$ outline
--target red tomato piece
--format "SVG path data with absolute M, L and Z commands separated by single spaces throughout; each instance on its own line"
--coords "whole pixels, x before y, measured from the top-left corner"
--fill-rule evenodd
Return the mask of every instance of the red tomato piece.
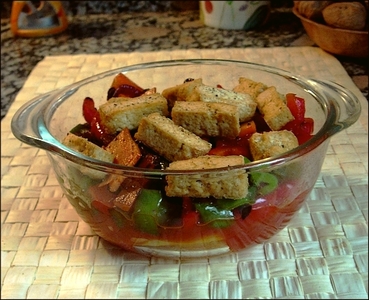
M 182 215 L 183 224 L 184 228 L 192 228 L 196 226 L 199 222 L 199 213 L 196 211 L 190 211 Z
M 90 204 L 101 212 L 105 214 L 110 214 L 108 210 L 114 206 L 114 202 L 113 202 L 116 195 L 109 191 L 107 186 L 104 186 L 100 187 L 96 185 L 92 186 L 88 189 L 91 194 L 91 198 L 94 199 Z
M 182 197 L 182 202 L 183 200 L 182 205 L 184 215 L 185 214 L 194 210 L 194 205 L 193 207 L 192 199 L 189 197 Z

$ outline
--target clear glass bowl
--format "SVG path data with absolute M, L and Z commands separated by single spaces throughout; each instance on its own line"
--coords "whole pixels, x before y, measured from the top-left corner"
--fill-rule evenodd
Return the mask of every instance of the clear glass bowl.
M 359 101 L 352 93 L 336 83 L 305 78 L 273 67 L 239 61 L 206 59 L 190 59 L 152 62 L 119 68 L 94 76 L 31 100 L 17 111 L 12 120 L 12 133 L 24 143 L 46 150 L 57 178 L 65 194 L 82 219 L 102 238 L 127 250 L 151 256 L 178 258 L 205 257 L 237 251 L 266 240 L 285 227 L 307 198 L 319 175 L 326 153 L 330 137 L 355 123 L 359 116 L 361 109 Z M 64 146 L 61 141 L 75 125 L 85 122 L 82 113 L 82 102 L 86 96 L 93 98 L 97 107 L 106 101 L 107 92 L 115 76 L 121 72 L 144 88 L 156 87 L 158 92 L 181 83 L 188 78 L 202 78 L 204 84 L 215 86 L 219 83 L 223 88 L 232 89 L 238 82 L 239 77 L 246 77 L 276 88 L 282 94 L 293 93 L 306 100 L 306 116 L 314 118 L 314 137 L 293 150 L 278 156 L 232 167 L 207 170 L 183 170 L 177 171 L 141 169 L 103 162 L 83 155 Z M 254 172 L 273 174 L 279 185 L 272 193 L 257 196 L 251 203 L 234 209 L 228 205 L 235 200 L 219 201 L 165 197 L 164 188 L 167 175 L 198 178 L 215 177 L 221 179 L 241 171 L 250 174 Z M 215 213 L 199 223 L 191 221 L 191 214 L 184 215 L 185 202 L 195 205 L 196 209 Z M 121 188 L 116 194 L 99 185 L 109 173 L 124 178 Z M 123 211 L 119 203 L 122 199 L 122 190 L 127 195 L 137 197 L 134 211 Z

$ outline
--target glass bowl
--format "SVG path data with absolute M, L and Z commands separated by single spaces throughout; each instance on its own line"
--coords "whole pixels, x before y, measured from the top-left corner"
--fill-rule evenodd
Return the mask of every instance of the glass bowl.
M 61 187 L 66 196 L 81 217 L 100 237 L 124 249 L 149 256 L 173 258 L 184 258 L 207 257 L 239 251 L 257 243 L 262 243 L 284 228 L 308 197 L 319 175 L 331 137 L 356 122 L 361 112 L 360 102 L 352 93 L 336 83 L 306 78 L 273 67 L 240 61 L 207 59 L 191 59 L 152 62 L 123 67 L 99 74 L 65 87 L 34 98 L 20 108 L 13 117 L 11 126 L 13 134 L 22 142 L 45 150 Z M 164 170 L 127 167 L 90 158 L 63 145 L 61 141 L 75 125 L 85 122 L 82 112 L 82 102 L 85 97 L 92 97 L 97 107 L 107 101 L 107 92 L 117 73 L 122 73 L 142 87 L 149 88 L 155 87 L 159 93 L 165 89 L 183 83 L 186 78 L 203 78 L 203 84 L 231 89 L 237 84 L 240 76 L 275 87 L 280 94 L 293 93 L 306 100 L 306 116 L 314 119 L 314 136 L 296 148 L 280 155 L 234 166 L 202 170 Z M 272 174 L 276 188 L 271 192 L 257 193 L 244 199 L 227 199 L 215 200 L 210 198 L 166 197 L 165 191 L 168 175 L 173 178 L 198 181 L 227 182 L 232 185 L 240 173 L 248 175 L 249 179 L 255 174 Z M 115 193 L 111 192 L 101 183 L 112 174 L 122 180 L 121 188 Z M 121 204 L 129 197 L 135 197 L 134 207 L 127 211 Z

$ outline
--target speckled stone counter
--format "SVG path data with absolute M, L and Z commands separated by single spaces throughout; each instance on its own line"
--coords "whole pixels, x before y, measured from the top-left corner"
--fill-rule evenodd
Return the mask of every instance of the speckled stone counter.
M 44 57 L 49 56 L 70 54 L 109 53 L 152 51 L 183 49 L 212 49 L 225 48 L 314 46 L 313 42 L 308 38 L 299 20 L 294 16 L 289 8 L 273 9 L 267 23 L 263 26 L 251 31 L 234 31 L 217 29 L 205 26 L 200 22 L 198 10 L 182 11 L 150 12 L 130 12 L 110 14 L 76 15 L 68 17 L 68 27 L 64 32 L 53 36 L 34 38 L 28 38 L 14 37 L 10 30 L 9 19 L 1 19 L 1 118 L 5 116 L 11 104 L 31 71 Z M 368 71 L 366 59 L 360 59 L 337 57 L 349 75 L 357 85 L 367 99 L 368 97 Z

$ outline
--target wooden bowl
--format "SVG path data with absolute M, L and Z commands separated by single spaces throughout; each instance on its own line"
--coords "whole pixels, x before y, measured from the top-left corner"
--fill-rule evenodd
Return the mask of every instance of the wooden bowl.
M 294 6 L 293 12 L 301 21 L 306 32 L 312 41 L 322 49 L 333 54 L 352 57 L 368 57 L 368 31 L 359 31 L 336 28 L 315 22 L 302 16 Z

